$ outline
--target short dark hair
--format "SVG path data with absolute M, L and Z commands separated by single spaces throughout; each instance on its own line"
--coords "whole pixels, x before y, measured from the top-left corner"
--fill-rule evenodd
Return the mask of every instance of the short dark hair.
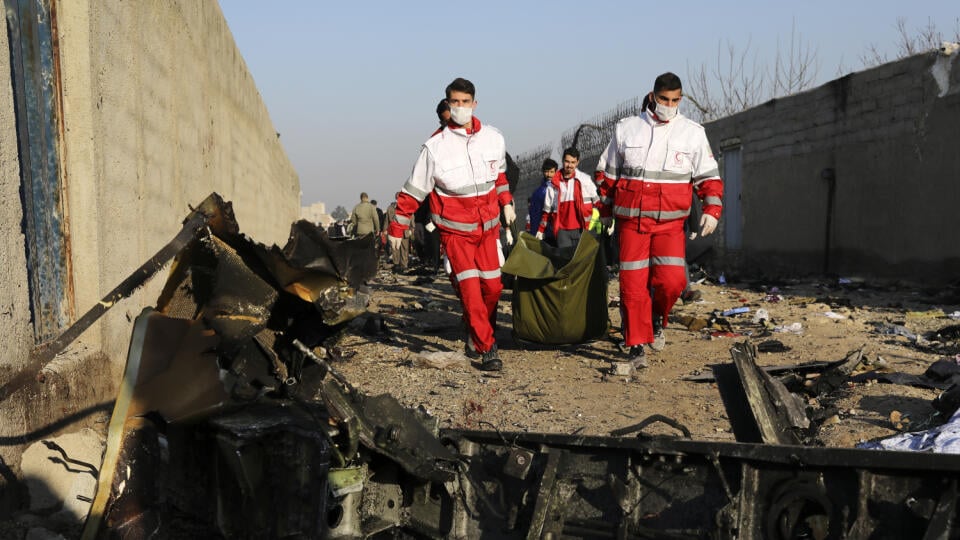
M 472 97 L 475 97 L 475 87 L 473 83 L 466 79 L 458 77 L 451 82 L 446 88 L 445 93 L 446 97 L 449 99 L 453 91 L 463 92 L 468 94 Z
M 580 153 L 578 149 L 573 147 L 572 147 L 565 149 L 563 152 L 563 156 L 570 156 L 578 160 L 580 159 Z
M 372 200 L 370 201 L 373 206 L 376 206 L 378 204 L 377 201 L 378 200 Z
M 559 169 L 557 162 L 553 159 L 547 158 L 543 162 L 541 169 L 542 172 L 546 172 L 547 170 L 554 169 Z
M 443 113 L 450 110 L 450 103 L 447 102 L 447 98 L 440 99 L 440 103 L 437 103 L 437 119 L 443 122 Z
M 667 72 L 660 75 L 655 79 L 653 91 L 655 93 L 662 90 L 682 90 L 682 84 L 680 78 L 675 74 L 671 72 Z

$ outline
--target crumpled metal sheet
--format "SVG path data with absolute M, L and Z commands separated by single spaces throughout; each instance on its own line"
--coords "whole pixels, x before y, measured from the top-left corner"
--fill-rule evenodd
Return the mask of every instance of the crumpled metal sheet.
M 353 427 L 360 442 L 372 451 L 390 458 L 396 462 L 407 472 L 419 478 L 437 482 L 444 482 L 452 479 L 456 470 L 457 454 L 444 445 L 425 427 L 415 411 L 403 406 L 391 395 L 366 396 L 344 392 L 337 383 L 328 380 L 323 386 L 322 396 L 332 417 Z
M 107 453 L 84 538 L 123 537 L 288 537 L 318 538 L 324 521 L 327 473 L 334 429 L 317 394 L 320 380 L 331 370 L 310 351 L 338 331 L 337 326 L 365 311 L 369 295 L 358 290 L 376 271 L 377 261 L 372 238 L 333 242 L 311 222 L 295 222 L 285 248 L 264 246 L 241 234 L 230 204 L 214 193 L 201 204 L 202 228 L 178 253 L 157 304 L 158 312 L 146 311 L 135 323 L 124 379 L 111 420 Z

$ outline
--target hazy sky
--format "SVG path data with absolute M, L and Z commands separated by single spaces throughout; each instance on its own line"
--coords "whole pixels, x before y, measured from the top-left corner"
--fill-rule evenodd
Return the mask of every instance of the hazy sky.
M 420 147 L 436 126 L 435 107 L 449 81 L 461 75 L 477 85 L 477 117 L 503 131 L 509 152 L 516 156 L 559 137 L 562 132 L 635 96 L 648 92 L 657 74 L 674 70 L 686 82 L 687 72 L 703 64 L 713 66 L 729 42 L 740 51 L 748 46 L 757 65 L 771 64 L 777 47 L 789 47 L 792 27 L 817 58 L 817 84 L 863 68 L 862 58 L 871 46 L 893 56 L 898 45 L 897 20 L 902 17 L 913 32 L 932 23 L 949 39 L 957 34 L 960 5 L 956 0 L 899 2 L 887 0 L 779 1 L 650 3 L 637 0 L 614 0 L 533 2 L 490 0 L 458 3 L 421 0 L 372 2 L 220 0 L 220 5 L 244 59 L 257 84 L 288 155 L 300 177 L 303 205 L 324 201 L 329 213 L 339 204 L 350 210 L 363 190 L 386 206 L 407 178 Z

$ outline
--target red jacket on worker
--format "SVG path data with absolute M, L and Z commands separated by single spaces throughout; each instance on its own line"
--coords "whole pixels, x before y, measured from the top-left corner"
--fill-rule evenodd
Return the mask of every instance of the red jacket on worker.
M 400 238 L 412 222 L 413 215 L 425 197 L 430 197 L 431 219 L 441 232 L 456 233 L 468 233 L 480 227 L 485 231 L 498 226 L 501 207 L 512 202 L 506 177 L 505 143 L 502 135 L 496 128 L 482 125 L 479 119 L 474 116 L 470 132 L 458 126 L 450 125 L 435 134 L 424 144 L 410 177 L 398 197 L 396 215 L 388 230 L 390 236 Z
M 549 222 L 552 221 L 554 236 L 561 230 L 581 230 L 586 229 L 590 221 L 594 204 L 598 198 L 596 188 L 591 178 L 580 170 L 576 170 L 574 176 L 568 179 L 564 178 L 562 171 L 557 171 L 546 190 L 543 210 L 537 232 L 544 232 Z
M 640 115 L 622 119 L 616 125 L 614 135 L 599 161 L 597 171 L 602 177 L 598 207 L 602 216 L 614 216 L 626 226 L 639 221 L 639 228 L 643 230 L 643 222 L 650 219 L 660 222 L 685 219 L 689 215 L 693 189 L 703 203 L 703 212 L 719 220 L 722 210 L 722 185 L 717 164 L 702 126 L 680 114 L 668 122 L 660 122 L 647 110 Z

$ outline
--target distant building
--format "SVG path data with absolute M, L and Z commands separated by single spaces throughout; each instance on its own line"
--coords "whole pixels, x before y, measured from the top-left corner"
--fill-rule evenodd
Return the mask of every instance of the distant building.
M 317 202 L 309 206 L 301 207 L 301 219 L 307 220 L 325 228 L 329 226 L 334 220 L 330 215 L 326 213 L 325 207 L 325 203 L 321 202 Z

